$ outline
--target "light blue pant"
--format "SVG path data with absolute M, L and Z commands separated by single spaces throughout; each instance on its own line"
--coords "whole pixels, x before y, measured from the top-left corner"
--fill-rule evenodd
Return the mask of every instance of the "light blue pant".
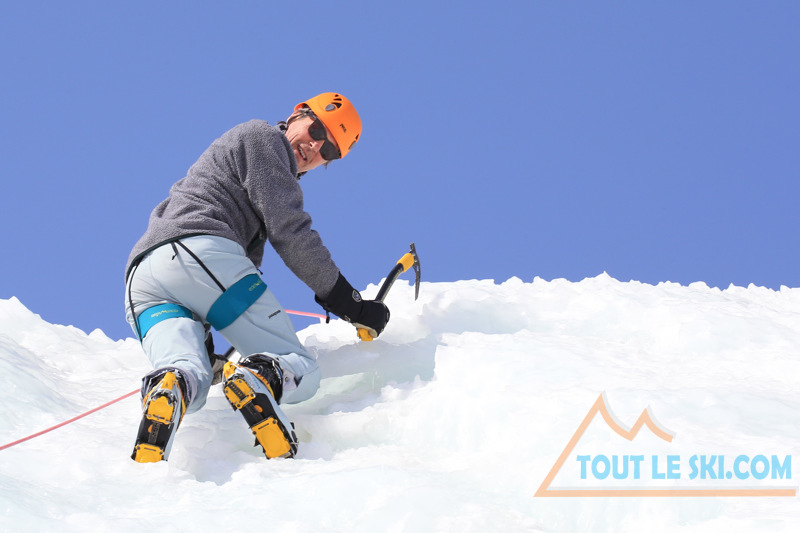
M 195 318 L 170 318 L 155 324 L 146 334 L 141 346 L 155 368 L 176 367 L 185 379 L 191 401 L 186 413 L 199 410 L 205 403 L 213 376 L 204 342 L 206 317 L 212 305 L 223 292 L 197 261 L 179 245 L 166 244 L 148 253 L 132 271 L 126 289 L 126 317 L 133 330 L 137 333 L 131 308 L 132 301 L 137 316 L 148 308 L 165 303 L 179 304 L 191 310 Z M 296 403 L 312 397 L 319 387 L 320 373 L 315 358 L 308 353 L 298 339 L 290 319 L 271 291 L 267 290 L 259 299 L 231 324 L 218 332 L 244 357 L 256 353 L 264 353 L 277 357 L 284 374 L 282 403 Z M 180 240 L 184 245 L 196 255 L 220 283 L 227 288 L 245 276 L 259 272 L 241 246 L 228 239 L 212 236 L 198 236 Z

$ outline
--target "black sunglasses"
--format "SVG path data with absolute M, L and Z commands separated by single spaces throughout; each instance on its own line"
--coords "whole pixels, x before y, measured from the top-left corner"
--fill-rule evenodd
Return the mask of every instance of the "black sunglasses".
M 312 139 L 319 141 L 325 140 L 319 151 L 320 155 L 327 161 L 330 161 L 341 158 L 341 152 L 327 137 L 325 126 L 319 118 L 316 118 L 308 128 L 308 132 Z

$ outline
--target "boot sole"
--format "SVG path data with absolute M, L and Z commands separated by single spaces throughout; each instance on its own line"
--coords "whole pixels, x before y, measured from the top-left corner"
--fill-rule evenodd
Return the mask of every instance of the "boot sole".
M 168 372 L 157 387 L 164 391 L 156 391 L 148 398 L 146 407 L 140 424 L 134 449 L 131 457 L 134 461 L 142 463 L 150 463 L 165 460 L 171 439 L 180 422 L 181 413 L 176 422 L 172 422 L 178 408 L 179 400 L 172 390 L 178 380 L 174 373 Z
M 226 397 L 233 409 L 241 413 L 256 439 L 256 444 L 260 445 L 267 459 L 278 458 L 292 458 L 297 452 L 297 441 L 294 431 L 288 427 L 282 422 L 273 399 L 270 395 L 262 393 L 256 393 L 232 363 L 230 367 L 226 366 L 226 378 L 223 389 Z

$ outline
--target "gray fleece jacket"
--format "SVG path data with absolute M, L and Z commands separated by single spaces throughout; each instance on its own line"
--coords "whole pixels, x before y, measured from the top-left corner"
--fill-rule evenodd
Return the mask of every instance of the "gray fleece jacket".
M 135 262 L 153 249 L 165 243 L 195 235 L 213 235 L 227 238 L 239 243 L 256 266 L 260 266 L 267 239 L 294 274 L 322 298 L 328 296 L 340 273 L 317 232 L 311 228 L 312 219 L 304 210 L 302 191 L 296 178 L 297 164 L 290 144 L 281 130 L 261 120 L 252 120 L 232 128 L 213 143 L 189 169 L 187 175 L 172 186 L 168 197 L 157 206 L 151 214 L 146 232 L 133 248 L 126 266 L 126 279 Z

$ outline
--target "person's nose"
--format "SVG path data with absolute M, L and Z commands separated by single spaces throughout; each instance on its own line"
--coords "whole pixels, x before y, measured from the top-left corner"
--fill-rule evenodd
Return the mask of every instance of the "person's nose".
M 321 146 L 321 141 L 316 140 L 312 138 L 309 136 L 307 143 L 309 147 L 313 149 L 318 152 Z

